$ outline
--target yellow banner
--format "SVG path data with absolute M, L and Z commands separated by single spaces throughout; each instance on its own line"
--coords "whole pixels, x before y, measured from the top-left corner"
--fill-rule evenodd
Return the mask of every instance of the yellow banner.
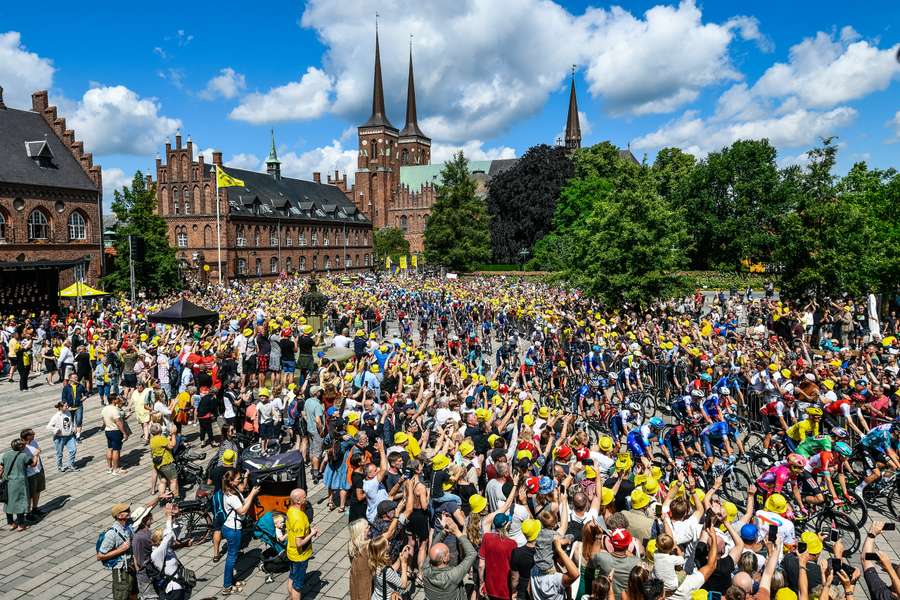
M 386 270 L 390 270 L 391 266 L 391 259 L 388 255 L 385 260 L 385 268 Z
M 229 175 L 220 166 L 216 166 L 216 176 L 217 186 L 221 188 L 224 187 L 231 187 L 235 186 L 240 187 L 244 187 L 245 185 L 244 181 L 240 180 Z
M 407 268 L 407 257 L 404 255 L 399 257 L 399 266 L 401 270 L 406 270 Z
M 413 268 L 417 268 L 417 255 L 413 255 L 411 258 L 411 264 Z

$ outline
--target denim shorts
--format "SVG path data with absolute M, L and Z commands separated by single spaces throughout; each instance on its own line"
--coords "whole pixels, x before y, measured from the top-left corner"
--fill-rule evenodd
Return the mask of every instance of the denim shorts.
M 302 592 L 304 583 L 306 576 L 308 564 L 308 559 L 303 561 L 295 562 L 291 561 L 290 576 L 291 584 L 293 589 L 298 592 Z
M 118 430 L 113 431 L 106 431 L 105 434 L 106 436 L 108 449 L 116 451 L 120 451 L 122 447 L 123 443 L 123 433 Z
M 296 361 L 288 360 L 281 360 L 282 371 L 285 373 L 294 373 L 296 369 Z
M 273 423 L 259 423 L 259 433 L 260 439 L 272 439 L 276 437 L 275 432 L 275 427 Z

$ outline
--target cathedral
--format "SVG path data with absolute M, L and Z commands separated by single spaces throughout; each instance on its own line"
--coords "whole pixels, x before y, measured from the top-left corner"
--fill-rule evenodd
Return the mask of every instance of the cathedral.
M 378 34 L 376 30 L 372 111 L 367 121 L 358 127 L 358 161 L 354 187 L 347 189 L 346 178 L 328 181 L 339 186 L 361 212 L 368 216 L 374 228 L 396 227 L 405 231 L 413 253 L 423 252 L 425 223 L 435 200 L 435 186 L 439 181 L 443 164 L 431 164 L 431 140 L 418 126 L 412 50 L 409 56 L 406 115 L 405 124 L 399 131 L 386 115 Z M 486 183 L 495 175 L 513 166 L 518 159 L 469 161 L 469 168 L 481 192 L 486 192 Z M 566 148 L 574 150 L 581 147 L 581 135 L 573 72 L 571 84 L 564 143 Z

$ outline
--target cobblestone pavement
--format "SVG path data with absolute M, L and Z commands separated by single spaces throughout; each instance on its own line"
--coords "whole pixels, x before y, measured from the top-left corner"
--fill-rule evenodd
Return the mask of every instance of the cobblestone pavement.
M 122 450 L 122 465 L 128 470 L 122 475 L 107 475 L 105 464 L 105 438 L 100 429 L 99 402 L 95 395 L 88 400 L 84 419 L 86 439 L 78 448 L 78 473 L 60 473 L 56 470 L 52 442 L 45 426 L 55 410 L 53 406 L 59 397 L 60 386 L 47 386 L 42 375 L 33 377 L 30 391 L 20 392 L 17 384 L 0 383 L 0 447 L 7 448 L 10 440 L 26 427 L 33 428 L 44 451 L 44 465 L 47 470 L 47 490 L 42 494 L 41 505 L 49 514 L 25 532 L 11 532 L 4 526 L 0 532 L 0 599 L 99 599 L 111 597 L 111 576 L 94 557 L 97 535 L 111 524 L 109 509 L 115 502 L 128 502 L 136 506 L 150 501 L 150 455 L 138 436 L 130 437 Z M 304 600 L 313 598 L 336 599 L 348 597 L 349 565 L 346 555 L 346 514 L 327 510 L 322 485 L 315 485 L 308 491 L 315 510 L 314 526 L 321 530 L 321 537 L 315 542 Z M 200 582 L 191 597 L 195 599 L 214 599 L 221 590 L 224 562 L 213 563 L 211 545 L 207 543 L 200 546 L 180 549 L 177 554 L 186 566 L 196 571 Z M 286 575 L 276 576 L 274 583 L 265 583 L 265 577 L 257 568 L 260 544 L 254 540 L 238 564 L 239 577 L 247 582 L 242 597 L 272 600 L 286 598 Z M 886 532 L 887 550 L 895 562 L 899 562 L 900 532 Z M 186 428 L 189 441 L 197 436 L 196 428 Z M 857 586 L 857 599 L 867 595 L 864 586 Z M 156 509 L 156 522 L 160 523 L 162 512 Z

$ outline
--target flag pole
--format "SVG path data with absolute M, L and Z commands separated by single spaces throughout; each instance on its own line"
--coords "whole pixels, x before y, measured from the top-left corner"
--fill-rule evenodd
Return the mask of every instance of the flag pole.
M 217 264 L 218 276 L 220 287 L 223 283 L 221 248 L 221 236 L 220 213 L 220 202 L 218 180 L 219 170 L 219 166 L 216 164 L 215 185 L 216 213 L 217 248 Z

